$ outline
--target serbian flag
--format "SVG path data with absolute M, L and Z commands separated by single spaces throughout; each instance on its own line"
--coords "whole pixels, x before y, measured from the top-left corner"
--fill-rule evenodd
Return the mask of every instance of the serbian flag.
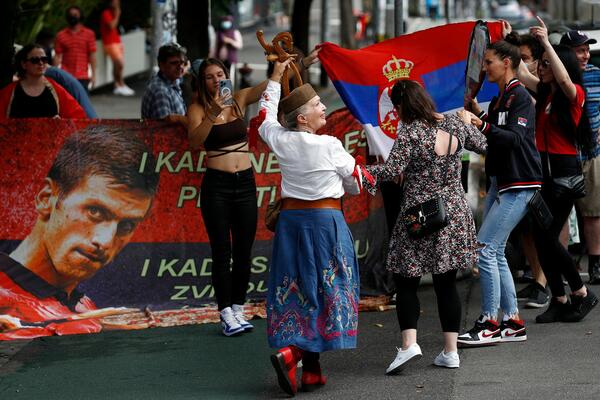
M 413 33 L 407 34 L 356 50 L 345 49 L 331 43 L 323 43 L 318 57 L 344 102 L 355 118 L 359 120 L 366 132 L 371 154 L 387 157 L 395 139 L 398 122 L 398 117 L 390 99 L 391 89 L 395 82 L 401 79 L 409 79 L 419 81 L 433 98 L 439 112 L 445 112 L 462 108 L 465 86 L 465 72 L 471 35 L 475 21 L 444 25 Z M 497 86 L 485 82 L 477 98 L 480 103 L 489 102 L 497 92 Z M 491 43 L 502 38 L 502 22 L 487 22 Z

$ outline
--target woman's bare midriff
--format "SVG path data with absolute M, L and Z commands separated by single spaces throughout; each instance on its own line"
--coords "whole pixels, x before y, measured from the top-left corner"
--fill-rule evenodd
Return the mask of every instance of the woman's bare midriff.
M 219 156 L 222 152 L 221 150 L 230 150 L 238 148 L 240 144 L 236 144 L 214 151 L 207 151 L 207 167 L 213 169 L 231 173 L 246 170 L 251 167 L 250 159 L 248 153 L 234 152 Z M 249 151 L 248 143 L 238 151 Z M 212 156 L 218 156 L 213 158 Z

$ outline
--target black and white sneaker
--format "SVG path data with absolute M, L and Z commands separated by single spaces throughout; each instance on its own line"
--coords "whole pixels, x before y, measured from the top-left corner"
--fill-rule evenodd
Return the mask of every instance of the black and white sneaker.
M 475 323 L 474 327 L 470 330 L 463 334 L 458 336 L 457 340 L 459 347 L 473 347 L 491 345 L 495 344 L 501 341 L 501 331 L 498 322 L 482 315 Z
M 501 337 L 501 342 L 516 342 L 523 341 L 527 340 L 526 328 L 523 320 L 510 319 L 506 321 L 502 321 L 500 325 Z
M 534 282 L 534 287 L 533 291 L 527 301 L 525 305 L 526 308 L 542 308 L 548 305 L 550 300 L 550 296 L 546 288 L 544 288 L 540 285 Z

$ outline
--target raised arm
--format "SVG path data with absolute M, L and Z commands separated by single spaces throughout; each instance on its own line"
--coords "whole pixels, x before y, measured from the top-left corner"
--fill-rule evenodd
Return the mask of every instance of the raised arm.
M 259 109 L 266 114 L 264 114 L 264 120 L 261 124 L 258 130 L 260 135 L 265 142 L 272 148 L 272 138 L 276 136 L 280 131 L 284 130 L 278 120 L 278 106 L 281 94 L 281 85 L 279 82 L 283 74 L 283 72 L 291 60 L 291 58 L 284 63 L 276 62 L 273 74 L 267 82 L 267 86 L 264 92 L 260 98 Z
M 460 120 L 458 124 L 459 129 L 463 130 L 464 138 L 465 136 L 464 148 L 468 150 L 473 151 L 479 154 L 484 154 L 487 150 L 487 141 L 485 136 L 475 127 L 474 123 L 478 118 L 470 112 L 465 110 L 457 111 L 457 118 Z
M 252 104 L 258 101 L 261 97 L 262 93 L 266 90 L 269 79 L 268 79 L 255 86 L 240 90 L 234 94 L 234 98 L 243 110 L 248 104 Z M 292 60 L 291 58 L 282 63 L 277 62 L 273 71 L 273 73 L 270 79 L 276 82 L 280 82 L 283 73 L 289 64 Z
M 120 1 L 114 8 L 114 18 L 107 24 L 109 25 L 111 29 L 116 29 L 118 26 L 121 14 L 121 12 Z
M 514 98 L 512 105 L 507 115 L 505 123 L 501 125 L 496 125 L 492 124 L 487 121 L 487 115 L 483 112 L 476 116 L 472 114 L 468 116 L 459 114 L 459 117 L 465 122 L 469 120 L 476 127 L 487 137 L 487 143 L 492 144 L 508 149 L 520 146 L 522 140 L 527 134 L 529 128 L 534 124 L 533 117 L 535 113 L 532 99 L 526 91 L 515 89 Z M 494 105 L 495 99 L 490 105 L 491 108 Z
M 577 95 L 577 91 L 574 83 L 572 82 L 566 69 L 550 43 L 548 37 L 548 30 L 542 19 L 538 15 L 536 17 L 540 23 L 540 26 L 535 26 L 530 28 L 531 34 L 537 38 L 541 42 L 550 63 L 549 67 L 552 68 L 552 71 L 557 83 L 563 92 L 571 102 L 575 100 Z M 540 61 L 543 68 L 544 66 L 544 60 Z
M 539 78 L 534 75 L 529 71 L 524 62 L 520 62 L 518 69 L 518 79 L 524 84 L 526 88 L 535 93 L 537 93 L 537 86 L 539 82 Z
M 192 149 L 197 149 L 204 143 L 218 116 L 224 109 L 232 106 L 223 104 L 232 97 L 230 96 L 220 97 L 218 90 L 217 92 L 217 96 L 211 103 L 212 107 L 208 110 L 205 110 L 200 104 L 194 103 L 190 105 L 187 116 L 188 136 Z
M 393 181 L 400 177 L 410 162 L 411 150 L 411 143 L 408 137 L 408 131 L 409 127 L 403 124 L 398 124 L 398 134 L 389 155 L 384 164 L 380 165 L 369 165 L 365 168 L 372 176 L 375 180 L 375 185 L 365 181 L 365 187 L 370 194 L 374 195 L 378 185 L 384 181 Z
M 234 97 L 237 103 L 243 111 L 249 104 L 256 103 L 260 98 L 261 94 L 266 90 L 267 84 L 269 80 L 268 79 L 252 87 L 246 88 L 239 91 L 234 94 Z

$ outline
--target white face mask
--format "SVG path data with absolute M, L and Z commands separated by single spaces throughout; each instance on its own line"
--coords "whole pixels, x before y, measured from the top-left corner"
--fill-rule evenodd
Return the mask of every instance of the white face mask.
M 225 21 L 221 23 L 221 25 L 222 29 L 227 30 L 232 28 L 232 22 L 230 21 Z
M 535 75 L 537 72 L 538 61 L 536 60 L 529 64 L 527 63 L 525 63 L 525 65 L 529 71 L 531 73 Z

